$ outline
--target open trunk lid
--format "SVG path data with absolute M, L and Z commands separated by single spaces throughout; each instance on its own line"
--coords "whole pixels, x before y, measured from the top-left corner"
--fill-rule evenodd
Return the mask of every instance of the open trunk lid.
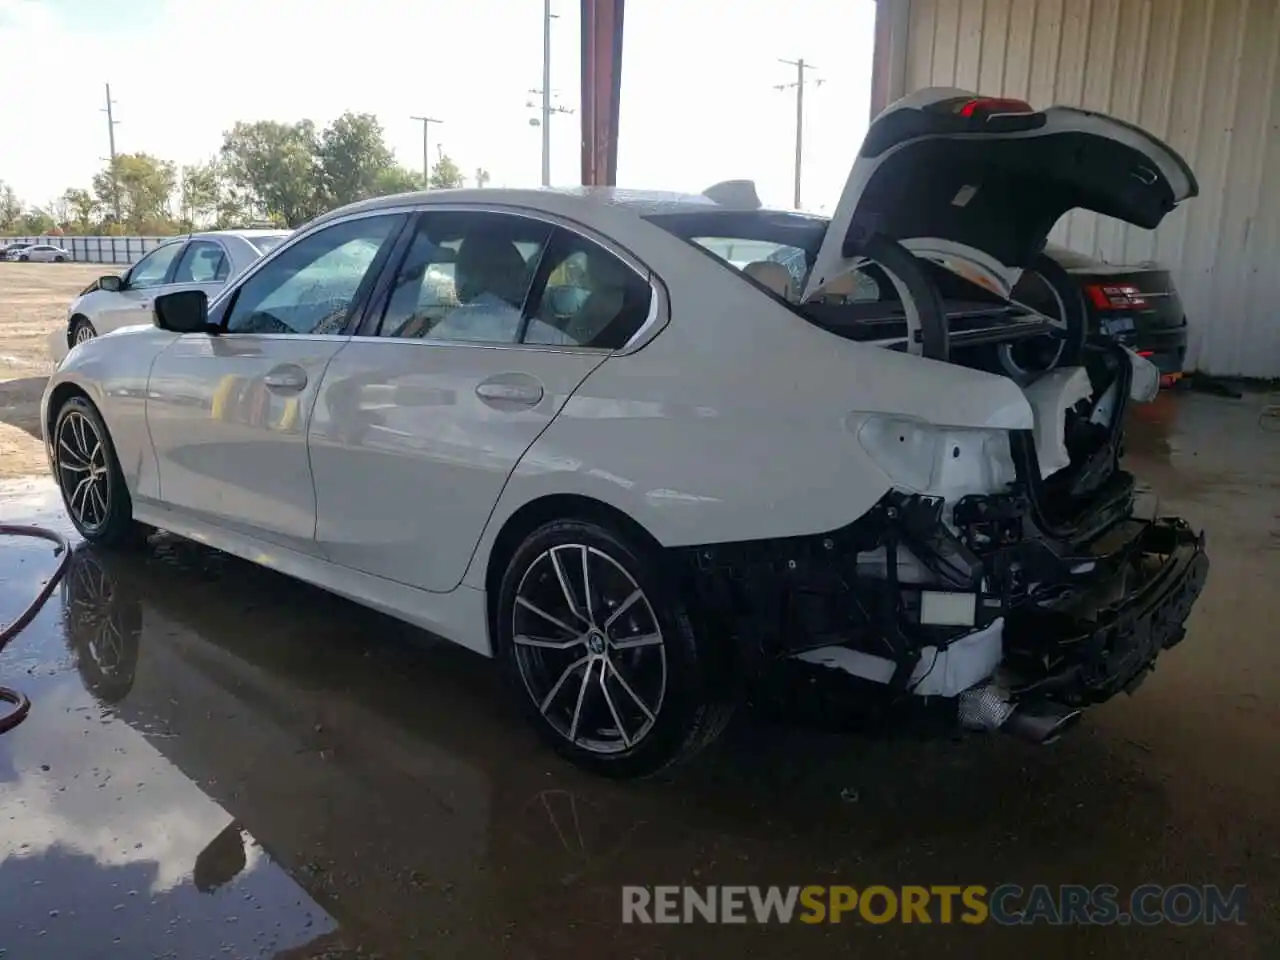
M 1044 248 L 1049 233 L 1061 216 L 1074 208 L 1086 209 L 1153 230 L 1177 204 L 1198 194 L 1198 185 L 1188 165 L 1171 147 L 1139 128 L 1103 114 L 1059 105 L 1038 111 L 1021 101 L 987 98 L 962 90 L 930 87 L 894 103 L 873 121 L 855 162 L 801 297 L 809 301 L 834 279 L 859 265 L 868 239 L 878 235 L 898 242 L 917 256 L 928 259 L 1007 298 L 1022 272 Z

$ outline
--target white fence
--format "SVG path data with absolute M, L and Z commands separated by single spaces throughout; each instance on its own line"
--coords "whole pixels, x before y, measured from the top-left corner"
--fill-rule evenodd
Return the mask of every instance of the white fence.
M 72 261 L 92 263 L 129 264 L 135 262 L 148 252 L 173 237 L 143 236 L 58 236 L 20 237 L 0 237 L 0 246 L 20 242 L 56 245 L 67 250 Z

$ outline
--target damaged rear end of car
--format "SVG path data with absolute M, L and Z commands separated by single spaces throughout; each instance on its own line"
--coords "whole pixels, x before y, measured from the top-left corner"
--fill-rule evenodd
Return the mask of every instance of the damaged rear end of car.
M 698 610 L 712 627 L 731 636 L 746 675 L 759 680 L 785 671 L 877 706 L 928 706 L 965 729 L 1005 731 L 1039 743 L 1051 742 L 1078 720 L 1082 709 L 1138 687 L 1163 651 L 1178 643 L 1209 570 L 1203 535 L 1178 518 L 1143 514 L 1136 479 L 1121 464 L 1129 405 L 1153 399 L 1160 383 L 1157 368 L 1117 340 L 1087 330 L 1081 294 L 1042 257 L 1049 230 L 1070 209 L 1085 208 L 1149 228 L 1198 190 L 1190 169 L 1167 145 L 1118 120 L 1068 108 L 1036 111 L 1023 103 L 946 90 L 916 94 L 876 118 L 837 210 L 801 271 L 792 270 L 796 297 L 785 284 L 767 291 L 805 319 L 843 339 L 969 368 L 1016 384 L 1020 397 L 987 423 L 954 425 L 870 402 L 846 418 L 858 446 L 890 482 L 873 508 L 841 527 L 806 536 L 682 547 L 676 551 Z M 1012 290 L 1027 273 L 1037 273 L 1055 293 L 1052 313 L 1015 301 Z

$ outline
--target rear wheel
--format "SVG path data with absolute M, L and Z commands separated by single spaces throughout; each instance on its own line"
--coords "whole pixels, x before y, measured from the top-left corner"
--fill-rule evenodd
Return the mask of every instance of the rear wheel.
M 89 400 L 81 396 L 68 398 L 59 411 L 53 428 L 52 443 L 54 472 L 65 506 L 76 529 L 87 541 L 107 547 L 122 547 L 137 544 L 145 538 L 147 529 L 133 520 L 132 504 L 109 433 L 99 413 Z
M 577 765 L 597 773 L 620 778 L 650 775 L 700 750 L 722 731 L 732 709 L 724 678 L 715 676 L 708 649 L 694 632 L 683 603 L 661 573 L 655 549 L 590 520 L 559 520 L 546 524 L 530 534 L 512 556 L 502 580 L 496 612 L 497 651 L 510 686 L 528 719 L 553 749 Z

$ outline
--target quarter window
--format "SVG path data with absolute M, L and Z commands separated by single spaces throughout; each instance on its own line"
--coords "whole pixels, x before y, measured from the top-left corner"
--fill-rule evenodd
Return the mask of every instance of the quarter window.
M 157 248 L 135 264 L 128 274 L 128 288 L 133 289 L 146 289 L 164 284 L 170 266 L 183 247 L 181 242 L 167 244 Z
M 337 334 L 343 331 L 363 283 L 379 251 L 403 221 L 403 215 L 383 215 L 354 219 L 318 230 L 279 252 L 239 288 L 226 321 L 226 330 L 235 333 L 306 334 Z
M 381 336 L 411 339 L 506 343 L 515 343 L 519 335 L 524 306 L 553 228 L 538 221 L 503 214 L 450 212 L 425 215 L 420 221 L 413 240 L 396 277 L 379 331 Z

